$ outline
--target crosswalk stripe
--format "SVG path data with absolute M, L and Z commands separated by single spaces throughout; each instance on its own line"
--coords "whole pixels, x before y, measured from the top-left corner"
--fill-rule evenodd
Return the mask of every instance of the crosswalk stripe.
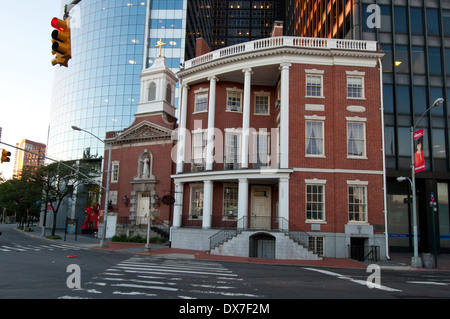
M 176 288 L 167 287 L 157 286 L 139 285 L 133 284 L 122 283 L 118 284 L 114 284 L 110 286 L 117 287 L 122 287 L 135 288 L 152 289 L 170 291 L 177 291 L 180 289 Z
M 190 299 L 196 299 L 202 296 L 223 297 L 244 297 L 257 298 L 262 296 L 242 291 L 234 284 L 244 280 L 230 270 L 217 263 L 197 263 L 192 261 L 178 260 L 178 262 L 172 261 L 168 264 L 163 258 L 134 256 L 106 269 L 101 275 L 96 277 L 89 284 L 96 289 L 104 292 L 109 290 L 111 295 L 131 296 L 147 296 L 151 297 L 168 296 L 163 293 L 174 293 L 173 298 Z
M 181 270 L 177 270 L 158 268 L 153 268 L 141 266 L 140 267 L 118 266 L 118 268 L 131 270 L 138 271 L 148 272 L 153 273 L 153 272 L 162 273 L 179 273 L 198 274 L 202 275 L 223 276 L 228 276 L 234 277 L 238 276 L 235 274 L 223 273 L 207 272 L 195 271 Z
M 180 269 L 185 270 L 183 269 L 199 270 L 216 271 L 220 271 L 226 273 L 230 273 L 232 272 L 228 270 L 221 267 L 220 268 L 216 267 L 202 267 L 192 266 L 176 265 L 172 266 L 166 265 L 161 265 L 153 263 L 146 263 L 144 264 L 140 263 L 136 263 L 122 262 L 120 265 L 134 266 L 151 267 L 167 268 L 170 267 L 170 269 Z
M 16 247 L 12 247 L 5 245 L 3 245 L 1 246 L 7 249 L 22 251 L 26 251 L 27 250 L 20 248 Z
M 6 252 L 17 251 L 23 252 L 28 251 L 40 251 L 44 250 L 53 251 L 58 249 L 61 250 L 77 250 L 75 251 L 86 249 L 88 248 L 66 245 L 62 244 L 58 245 L 24 245 L 17 243 L 11 243 L 11 245 L 0 245 L 0 251 Z

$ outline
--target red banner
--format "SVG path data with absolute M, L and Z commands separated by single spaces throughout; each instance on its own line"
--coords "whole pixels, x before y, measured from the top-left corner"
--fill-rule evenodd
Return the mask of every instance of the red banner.
M 424 130 L 423 128 L 413 133 L 415 134 L 414 135 L 414 142 L 415 148 L 414 159 L 414 163 L 415 173 L 420 172 L 426 170 L 425 163 L 423 149 L 423 144 Z

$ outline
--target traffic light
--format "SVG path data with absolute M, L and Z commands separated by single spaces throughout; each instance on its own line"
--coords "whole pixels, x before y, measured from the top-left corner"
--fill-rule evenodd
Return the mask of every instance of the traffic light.
M 61 20 L 55 17 L 51 21 L 51 26 L 56 29 L 51 33 L 52 41 L 52 54 L 56 55 L 52 62 L 53 67 L 58 64 L 62 66 L 68 67 L 68 62 L 71 58 L 71 41 L 70 34 L 69 19 Z
M 10 152 L 5 150 L 6 149 L 2 149 L 1 159 L 1 163 L 8 162 L 10 162 L 10 158 L 11 154 Z

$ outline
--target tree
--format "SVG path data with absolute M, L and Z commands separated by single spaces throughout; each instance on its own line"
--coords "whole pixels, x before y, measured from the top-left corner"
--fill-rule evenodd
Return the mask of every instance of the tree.
M 26 179 L 37 185 L 40 187 L 43 200 L 50 205 L 54 214 L 51 235 L 54 236 L 55 234 L 57 215 L 60 208 L 64 200 L 73 196 L 73 191 L 79 186 L 86 183 L 91 184 L 95 178 L 100 175 L 99 167 L 93 162 L 89 160 L 80 160 L 61 163 L 53 163 L 40 167 L 39 170 L 27 172 Z
M 26 179 L 10 179 L 0 184 L 0 207 L 5 209 L 10 215 L 14 214 L 16 216 L 16 220 L 22 228 L 27 221 L 27 228 L 31 220 L 38 216 L 39 212 L 41 196 L 42 195 L 40 187 Z

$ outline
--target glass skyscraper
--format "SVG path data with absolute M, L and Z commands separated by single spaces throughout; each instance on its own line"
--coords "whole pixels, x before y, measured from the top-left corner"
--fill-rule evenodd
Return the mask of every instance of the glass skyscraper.
M 101 165 L 105 147 L 103 141 L 107 131 L 120 131 L 132 125 L 140 98 L 140 74 L 153 63 L 154 58 L 159 55 L 159 51 L 155 46 L 160 39 L 167 44 L 161 49 L 169 66 L 175 73 L 184 61 L 186 16 L 187 0 L 162 1 L 158 0 L 83 0 L 70 11 L 71 23 L 72 58 L 69 62 L 68 68 L 55 66 L 47 157 L 59 160 L 68 160 L 89 159 Z M 86 185 L 85 189 L 88 197 L 78 197 L 76 201 L 68 200 L 65 204 L 67 217 L 74 218 L 84 221 L 84 209 L 88 203 L 98 200 L 98 187 Z M 59 216 L 57 222 L 58 227 L 64 227 L 65 216 Z M 71 126 L 76 126 L 90 133 L 71 130 Z M 61 0 L 61 7 L 71 2 L 71 0 Z
M 159 52 L 155 46 L 160 39 L 166 44 L 162 49 L 169 67 L 176 73 L 184 59 L 187 0 L 162 1 L 158 0 L 84 0 L 71 10 L 71 28 L 72 56 L 68 68 L 56 67 L 55 71 L 48 148 L 48 156 L 59 160 L 77 159 L 85 157 L 103 157 L 104 145 L 101 141 L 86 133 L 72 130 L 70 126 L 75 125 L 104 140 L 106 131 L 119 131 L 127 127 L 132 123 L 140 95 L 140 80 L 139 75 L 143 69 L 149 67 Z M 70 0 L 63 0 L 61 4 L 70 3 Z

